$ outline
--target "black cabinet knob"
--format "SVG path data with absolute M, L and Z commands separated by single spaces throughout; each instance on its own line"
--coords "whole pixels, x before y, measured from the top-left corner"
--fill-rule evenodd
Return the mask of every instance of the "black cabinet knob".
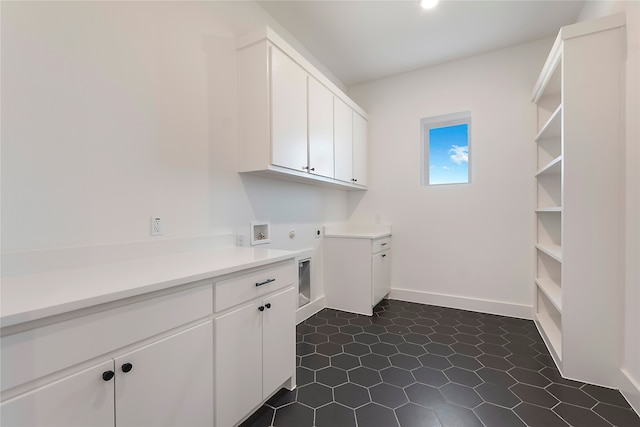
M 260 306 L 259 305 L 258 310 L 262 312 L 262 310 L 263 312 L 265 308 L 264 306 Z
M 124 363 L 121 368 L 123 372 L 127 373 L 131 371 L 133 366 L 132 365 L 131 363 Z
M 266 303 L 265 306 L 268 310 L 269 309 L 271 308 L 271 303 Z
M 113 371 L 109 370 L 104 372 L 103 371 L 102 377 L 104 381 L 108 381 L 112 379 L 113 378 L 115 374 Z
M 315 168 L 312 168 L 309 170 L 314 171 L 315 171 Z

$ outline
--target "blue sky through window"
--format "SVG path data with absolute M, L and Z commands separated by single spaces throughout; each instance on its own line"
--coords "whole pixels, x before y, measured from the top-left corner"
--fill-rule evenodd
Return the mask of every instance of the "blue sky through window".
M 456 125 L 429 129 L 429 184 L 444 184 L 465 183 L 469 183 L 468 152 L 468 124 L 460 124 Z

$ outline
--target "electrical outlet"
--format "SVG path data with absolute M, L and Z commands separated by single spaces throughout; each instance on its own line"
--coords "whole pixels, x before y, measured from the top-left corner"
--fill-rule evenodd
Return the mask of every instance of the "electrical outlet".
M 320 228 L 316 228 L 314 234 L 316 238 L 320 238 L 322 236 L 322 232 Z
M 245 235 L 239 234 L 237 235 L 236 236 L 236 246 L 239 247 L 244 247 Z
M 154 236 L 161 236 L 163 233 L 163 226 L 162 219 L 159 217 L 151 217 L 151 235 Z

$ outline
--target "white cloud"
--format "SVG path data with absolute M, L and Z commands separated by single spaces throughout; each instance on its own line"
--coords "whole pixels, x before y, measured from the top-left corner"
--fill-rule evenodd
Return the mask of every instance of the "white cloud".
M 452 161 L 459 165 L 463 162 L 468 162 L 468 146 L 462 146 L 452 145 L 451 150 L 450 148 L 448 152 L 452 155 L 450 157 Z
M 445 170 L 449 170 L 451 169 L 447 166 L 442 166 L 441 169 Z

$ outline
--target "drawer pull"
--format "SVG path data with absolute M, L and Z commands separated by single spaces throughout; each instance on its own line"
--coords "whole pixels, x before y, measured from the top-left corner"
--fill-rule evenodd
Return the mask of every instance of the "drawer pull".
M 265 309 L 265 307 L 263 306 L 259 306 L 258 309 L 259 311 L 263 312 Z
M 384 243 L 379 244 L 382 246 L 384 246 L 388 244 L 387 242 L 386 242 Z
M 124 363 L 121 368 L 123 372 L 127 373 L 131 371 L 132 369 L 132 364 L 130 363 Z
M 109 381 L 113 378 L 115 374 L 113 371 L 109 370 L 104 372 L 103 371 L 102 378 L 104 381 Z
M 269 309 L 271 308 L 271 303 L 266 303 L 265 306 L 268 310 Z
M 257 287 L 268 284 L 269 283 L 273 282 L 277 279 L 273 278 L 272 279 L 268 279 L 262 282 L 258 282 L 254 285 Z
M 383 258 L 387 256 L 387 254 L 382 254 L 382 256 Z

